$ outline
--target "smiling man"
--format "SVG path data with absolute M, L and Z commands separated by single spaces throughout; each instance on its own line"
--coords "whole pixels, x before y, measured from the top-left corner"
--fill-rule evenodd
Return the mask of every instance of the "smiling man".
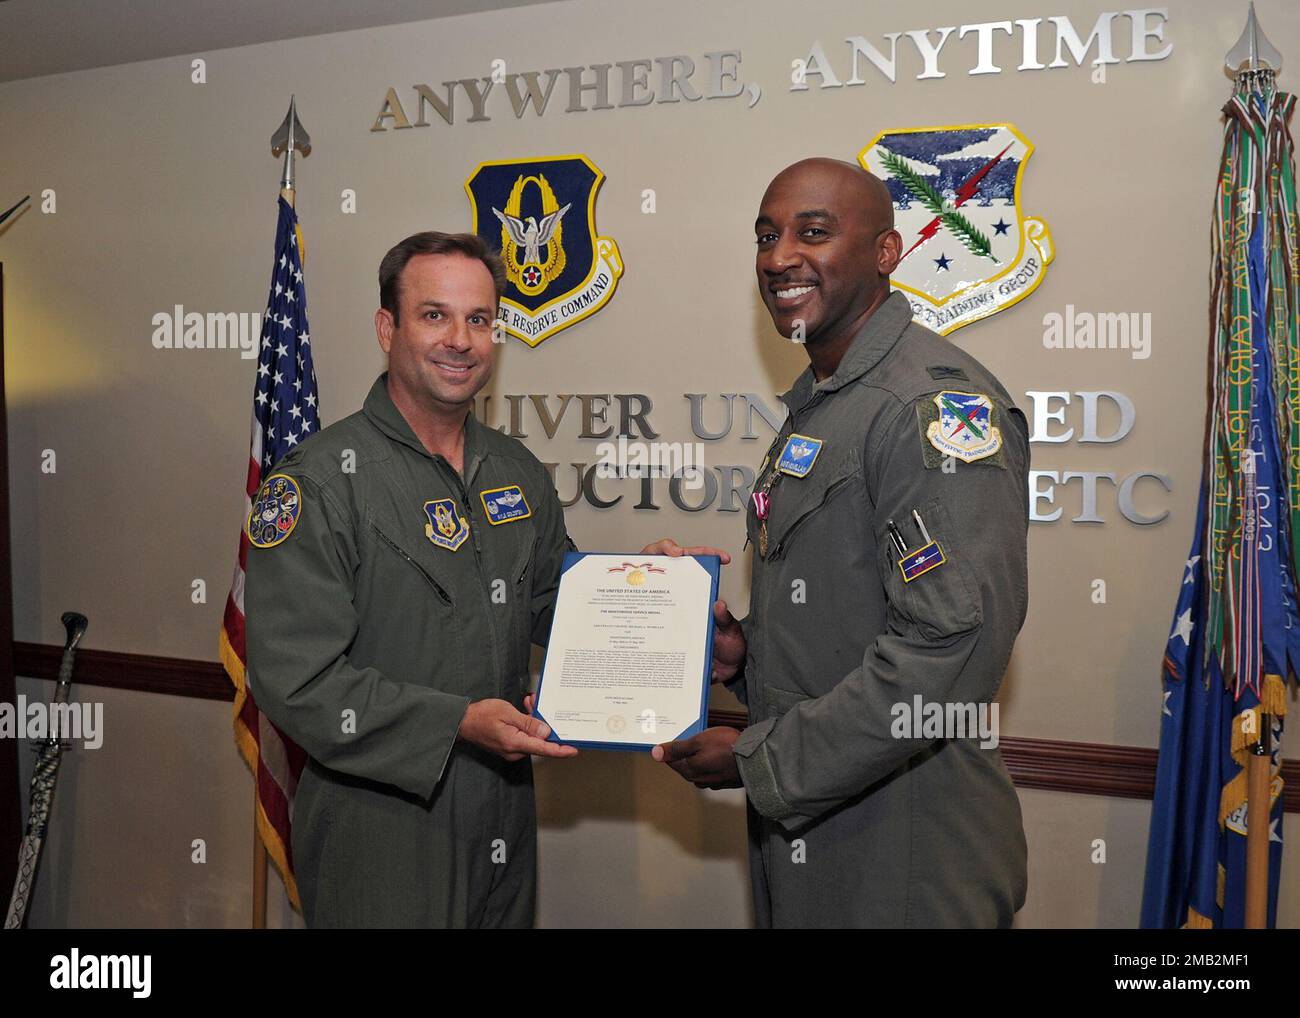
M 548 742 L 548 726 L 528 715 L 529 643 L 546 643 L 564 551 L 571 547 L 557 495 L 544 466 L 520 443 L 477 421 L 471 400 L 491 377 L 494 357 L 493 324 L 505 277 L 500 262 L 476 235 L 425 232 L 409 237 L 386 253 L 379 270 L 380 305 L 373 322 L 390 369 L 374 383 L 361 410 L 308 439 L 277 465 L 253 504 L 254 515 L 273 510 L 282 527 L 251 529 L 245 594 L 249 683 L 261 711 L 309 754 L 293 803 L 293 860 L 307 924 L 314 927 L 529 927 L 534 920 L 536 824 L 529 754 L 568 757 L 577 751 Z
M 790 413 L 759 469 L 746 520 L 753 549 L 750 614 L 739 622 L 717 604 L 714 678 L 728 682 L 750 709 L 747 729 L 711 728 L 690 739 L 656 747 L 652 754 L 701 787 L 745 787 L 749 802 L 750 857 L 757 919 L 761 926 L 1008 927 L 1026 894 L 1026 848 L 1018 799 L 997 748 L 981 748 L 977 725 L 956 732 L 933 719 L 969 718 L 996 696 L 1026 609 L 1027 425 L 1005 390 L 973 357 L 915 323 L 906 296 L 890 292 L 889 276 L 903 256 L 889 192 L 881 181 L 853 164 L 811 158 L 788 167 L 770 183 L 756 219 L 758 288 L 781 336 L 803 336 L 810 366 L 782 398 Z

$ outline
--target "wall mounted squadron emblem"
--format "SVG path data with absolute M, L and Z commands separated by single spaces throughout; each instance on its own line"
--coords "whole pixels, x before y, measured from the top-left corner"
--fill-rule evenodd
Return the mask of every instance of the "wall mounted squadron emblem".
M 594 218 L 596 196 L 605 175 L 583 155 L 534 158 L 480 163 L 465 185 L 473 213 L 473 229 L 503 258 L 508 282 L 499 310 L 505 331 L 532 347 L 599 310 L 611 299 L 624 267 L 614 238 L 597 236 Z
M 892 286 L 908 295 L 916 321 L 943 335 L 995 313 L 1027 297 L 1040 284 L 1055 253 L 1047 223 L 1025 216 L 1020 206 L 1020 188 L 1024 169 L 1035 148 L 1010 124 L 981 124 L 950 127 L 905 129 L 881 132 L 859 155 L 859 163 L 886 183 L 894 202 L 896 227 L 903 237 L 904 256 L 892 277 Z

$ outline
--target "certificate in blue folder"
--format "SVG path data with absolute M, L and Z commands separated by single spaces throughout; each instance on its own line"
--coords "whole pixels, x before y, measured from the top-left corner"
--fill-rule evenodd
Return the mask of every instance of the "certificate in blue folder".
M 570 552 L 565 555 L 550 636 L 533 713 L 551 726 L 551 741 L 588 748 L 647 751 L 655 745 L 698 734 L 707 724 L 714 629 L 712 606 L 718 598 L 720 562 L 717 556 L 668 556 Z

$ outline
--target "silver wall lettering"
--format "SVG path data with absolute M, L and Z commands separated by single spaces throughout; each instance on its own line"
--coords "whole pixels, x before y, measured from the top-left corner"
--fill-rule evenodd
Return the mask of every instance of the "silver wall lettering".
M 1137 510 L 1133 496 L 1133 489 L 1138 481 L 1148 477 L 1159 481 L 1167 493 L 1172 491 L 1171 479 L 1167 475 L 1150 472 L 1140 472 L 1131 475 L 1123 481 L 1119 488 L 1117 501 L 1120 511 L 1130 522 L 1145 526 L 1161 522 L 1170 515 L 1168 508 L 1156 516 L 1144 515 Z

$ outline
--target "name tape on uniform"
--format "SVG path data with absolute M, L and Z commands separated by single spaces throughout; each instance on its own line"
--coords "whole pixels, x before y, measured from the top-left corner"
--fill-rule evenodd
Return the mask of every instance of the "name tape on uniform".
M 824 444 L 824 440 L 798 434 L 791 434 L 782 450 L 777 462 L 777 470 L 788 475 L 801 478 L 806 477 L 811 470 Z
M 533 514 L 520 485 L 515 484 L 483 491 L 480 496 L 489 523 L 493 526 L 529 517 Z
M 943 551 L 934 540 L 919 549 L 900 558 L 898 562 L 898 566 L 905 582 L 910 582 L 925 573 L 943 564 L 946 560 Z

